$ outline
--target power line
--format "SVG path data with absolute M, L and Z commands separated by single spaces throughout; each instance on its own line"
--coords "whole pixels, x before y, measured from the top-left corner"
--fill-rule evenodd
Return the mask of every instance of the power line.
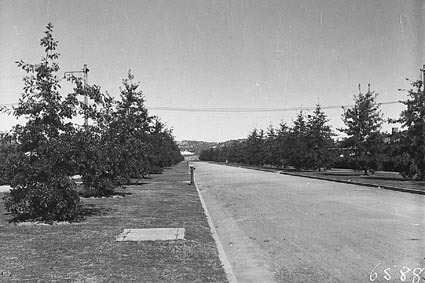
M 286 111 L 307 110 L 312 110 L 316 108 L 316 106 L 310 106 L 308 107 L 302 106 L 298 107 L 273 108 L 199 108 L 177 107 L 147 107 L 151 110 L 167 111 L 188 112 L 230 112 L 234 113 L 245 112 L 282 112 Z M 343 107 L 352 107 L 355 105 L 330 105 L 328 106 L 321 106 L 321 109 L 340 109 Z M 402 103 L 399 101 L 391 101 L 388 102 L 377 103 L 381 105 L 395 104 Z
M 187 112 L 215 112 L 232 113 L 255 112 L 280 112 L 302 110 L 312 110 L 316 108 L 316 106 L 310 106 L 308 107 L 302 106 L 298 107 L 294 107 L 274 108 L 201 108 L 179 107 L 146 107 L 151 110 L 164 111 Z M 321 109 L 340 109 L 344 107 L 352 107 L 355 105 L 329 105 L 327 106 L 321 106 Z M 382 105 L 397 104 L 402 102 L 400 101 L 391 101 L 389 102 L 383 102 L 378 104 Z M 0 106 L 9 107 L 18 105 L 18 103 L 12 103 L 8 104 L 0 104 Z

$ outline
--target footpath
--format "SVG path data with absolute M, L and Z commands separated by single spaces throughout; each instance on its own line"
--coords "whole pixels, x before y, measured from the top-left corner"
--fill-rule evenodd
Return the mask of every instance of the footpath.
M 279 168 L 254 166 L 235 164 L 216 163 L 230 166 L 234 166 L 249 169 L 271 172 L 288 175 L 323 180 L 335 182 L 346 183 L 383 189 L 404 192 L 425 195 L 425 181 L 414 181 L 403 179 L 397 172 L 388 172 L 380 171 L 367 175 L 367 176 L 353 170 L 345 169 L 333 169 L 322 172 L 312 171 L 304 171 L 288 170 Z

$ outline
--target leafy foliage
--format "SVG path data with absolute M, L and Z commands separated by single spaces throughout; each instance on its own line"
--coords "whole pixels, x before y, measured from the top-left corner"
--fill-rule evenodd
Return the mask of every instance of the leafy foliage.
M 383 122 L 382 115 L 379 109 L 379 104 L 375 101 L 377 94 L 369 90 L 368 92 L 364 94 L 360 92 L 357 96 L 354 96 L 355 105 L 350 108 L 344 109 L 343 120 L 346 126 L 346 128 L 339 130 L 348 136 L 344 142 L 344 147 L 345 147 L 353 169 L 362 170 L 367 174 L 370 170 L 377 170 L 380 166 L 381 162 L 379 148 L 375 147 L 380 137 L 379 131 Z
M 107 142 L 116 144 L 120 152 L 119 159 L 114 162 L 119 164 L 118 168 L 120 172 L 118 173 L 128 179 L 133 178 L 140 178 L 144 176 L 149 172 L 150 166 L 147 155 L 149 150 L 148 141 L 148 137 L 150 130 L 152 118 L 148 113 L 148 111 L 144 104 L 144 97 L 142 91 L 138 91 L 139 84 L 133 82 L 134 77 L 129 70 L 127 78 L 123 80 L 124 87 L 121 91 L 121 100 L 116 103 L 116 109 L 112 114 L 112 120 L 107 130 L 104 134 Z
M 160 121 L 158 117 L 153 117 L 153 123 L 151 127 L 148 142 L 150 149 L 149 153 L 148 158 L 150 165 L 150 173 L 161 173 L 162 168 L 171 166 L 183 160 L 183 158 L 180 153 L 180 151 L 174 140 L 171 130 L 167 129 L 164 124 Z
M 81 175 L 84 187 L 83 196 L 103 196 L 113 194 L 114 189 L 125 182 L 116 171 L 114 162 L 117 158 L 118 152 L 117 146 L 106 139 L 112 117 L 114 101 L 110 96 L 102 93 L 100 87 L 96 85 L 88 86 L 84 86 L 80 78 L 72 77 L 69 79 L 75 84 L 74 93 L 77 97 L 87 96 L 91 103 L 87 105 L 83 102 L 79 102 L 78 113 L 85 116 L 93 122 L 93 124 L 77 128 L 72 138 L 72 146 L 70 150 L 75 164 L 76 174 Z
M 80 209 L 80 200 L 73 188 L 73 184 L 68 178 L 73 172 L 72 164 L 68 152 L 73 131 L 73 124 L 66 119 L 71 119 L 75 113 L 76 98 L 71 94 L 64 98 L 59 93 L 59 79 L 56 73 L 60 70 L 56 61 L 60 55 L 55 52 L 58 43 L 53 38 L 52 33 L 53 25 L 47 24 L 45 35 L 41 40 L 40 46 L 44 47 L 45 55 L 39 64 L 28 64 L 20 61 L 16 64 L 28 74 L 24 79 L 24 91 L 18 105 L 14 110 L 14 115 L 18 117 L 25 116 L 28 120 L 24 126 L 15 126 L 9 139 L 16 143 L 18 152 L 15 156 L 13 166 L 8 169 L 7 175 L 13 176 L 11 183 L 12 189 L 10 193 L 5 194 L 4 198 L 6 209 L 20 217 L 49 221 L 56 220 L 73 220 L 78 217 Z
M 325 114 L 322 110 L 320 105 L 318 104 L 312 116 L 309 116 L 307 123 L 307 129 L 306 138 L 308 157 L 308 163 L 312 165 L 308 166 L 314 169 L 321 170 L 321 168 L 329 168 L 333 162 L 335 158 L 335 150 L 333 138 L 334 135 L 329 125 L 327 126 L 328 120 Z
M 85 190 L 84 195 L 89 196 L 102 196 L 112 194 L 115 188 L 128 183 L 131 178 L 139 179 L 150 173 L 159 173 L 165 167 L 175 164 L 183 159 L 171 133 L 157 117 L 149 115 L 148 111 L 144 104 L 144 97 L 142 91 L 138 91 L 139 83 L 133 83 L 134 76 L 129 72 L 127 78 L 123 80 L 123 87 L 121 91 L 120 100 L 114 100 L 108 94 L 103 94 L 99 86 L 88 86 L 84 87 L 79 79 L 72 78 L 76 85 L 75 90 L 76 95 L 87 95 L 92 103 L 89 105 L 81 104 L 79 113 L 85 115 L 92 121 L 92 125 L 77 130 L 73 138 L 73 155 L 76 163 L 77 173 L 81 175 Z
M 11 143 L 6 140 L 0 135 L 1 140 L 0 141 L 0 185 L 3 185 L 10 184 L 13 178 L 9 169 L 9 168 L 13 166 L 13 162 L 16 158 L 17 152 L 17 147 L 15 143 Z
M 287 144 L 289 151 L 288 159 L 290 164 L 296 168 L 300 169 L 304 167 L 308 161 L 307 142 L 306 137 L 307 139 L 307 123 L 303 114 L 301 110 L 298 114 L 293 126 L 290 131 L 289 136 L 289 143 Z
M 401 112 L 400 117 L 396 122 L 402 123 L 402 125 L 405 130 L 399 135 L 399 154 L 401 162 L 400 163 L 399 170 L 402 175 L 411 178 L 416 178 L 420 180 L 425 180 L 425 89 L 421 80 L 410 83 L 414 87 L 408 91 L 408 99 L 402 103 L 406 105 L 406 109 Z
M 73 76 L 68 78 L 75 86 L 73 92 L 63 97 L 60 93 L 60 81 L 57 75 L 59 68 L 57 61 L 59 54 L 55 52 L 57 44 L 52 35 L 53 26 L 48 24 L 40 45 L 44 48 L 45 55 L 39 64 L 28 64 L 22 61 L 17 62 L 18 66 L 29 74 L 24 79 L 24 91 L 18 105 L 14 110 L 14 116 L 27 118 L 26 125 L 16 125 L 10 134 L 6 134 L 1 140 L 14 150 L 6 156 L 6 162 L 0 164 L 1 182 L 11 183 L 12 189 L 3 199 L 7 210 L 14 214 L 19 219 L 35 219 L 45 221 L 66 220 L 71 221 L 79 218 L 82 205 L 71 176 L 77 174 L 81 175 L 85 191 L 90 195 L 98 196 L 111 194 L 115 188 L 124 184 L 131 178 L 140 178 L 154 171 L 159 173 L 164 167 L 173 165 L 183 159 L 171 133 L 157 117 L 149 116 L 142 92 L 138 90 L 139 85 L 132 82 L 134 76 L 129 72 L 128 77 L 123 80 L 124 87 L 121 91 L 120 100 L 115 100 L 108 95 L 101 92 L 101 87 L 96 85 L 88 86 L 83 84 L 82 80 Z M 92 125 L 78 126 L 73 123 L 73 119 L 79 115 L 86 117 L 92 121 Z M 92 102 L 87 105 L 82 101 L 85 95 Z
M 254 165 L 262 165 L 266 164 L 281 167 L 292 166 L 298 169 L 309 169 L 320 170 L 320 168 L 327 168 L 332 164 L 334 156 L 334 143 L 332 138 L 333 134 L 331 129 L 327 124 L 328 120 L 318 104 L 313 114 L 306 119 L 302 112 L 298 114 L 296 119 L 292 128 L 288 127 L 285 123 L 281 123 L 278 128 L 268 127 L 267 131 L 254 129 L 249 135 L 246 140 L 240 141 L 232 141 L 201 152 L 200 159 L 207 160 L 224 161 Z
M 28 219 L 39 220 L 48 222 L 53 221 L 63 221 L 76 220 L 80 214 L 82 205 L 80 201 L 78 193 L 74 189 L 75 184 L 68 177 L 62 177 L 52 176 L 44 182 L 34 181 L 29 181 L 24 184 L 15 186 L 7 195 L 4 199 L 4 203 L 7 210 L 18 216 L 17 219 Z
M 263 147 L 264 141 L 264 133 L 262 130 L 258 131 L 255 128 L 248 137 L 246 141 L 245 147 L 246 153 L 245 159 L 247 164 L 254 165 L 259 165 L 264 163 Z

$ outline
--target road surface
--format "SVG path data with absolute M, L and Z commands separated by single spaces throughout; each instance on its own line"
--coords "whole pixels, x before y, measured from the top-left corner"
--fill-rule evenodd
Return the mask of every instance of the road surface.
M 279 282 L 425 282 L 425 196 L 304 178 L 200 162 L 194 164 L 196 168 L 196 180 L 226 254 L 238 281 L 242 283 Z

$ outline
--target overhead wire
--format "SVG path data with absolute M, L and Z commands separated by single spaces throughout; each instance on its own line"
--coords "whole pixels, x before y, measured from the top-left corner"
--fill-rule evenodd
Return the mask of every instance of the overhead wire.
M 192 112 L 251 112 L 281 112 L 286 111 L 307 110 L 311 110 L 316 108 L 316 106 L 301 106 L 299 107 L 294 107 L 272 108 L 200 108 L 178 107 L 148 107 L 149 109 L 154 110 L 169 111 Z M 330 105 L 328 106 L 321 106 L 321 109 L 336 109 L 346 107 L 351 107 L 355 105 Z M 396 104 L 401 102 L 399 101 L 391 101 L 388 102 L 377 103 L 381 105 Z
M 187 107 L 169 107 L 166 106 L 162 107 L 146 107 L 151 110 L 162 111 L 189 112 L 215 112 L 232 113 L 255 112 L 280 112 L 301 110 L 305 111 L 312 110 L 316 108 L 316 106 L 304 106 L 294 107 L 272 108 L 213 108 L 209 108 Z M 338 109 L 352 107 L 355 105 L 327 105 L 325 106 L 319 106 L 323 109 Z M 387 102 L 383 102 L 377 104 L 382 105 L 396 104 L 401 103 L 401 101 L 391 101 Z M 18 103 L 11 103 L 7 104 L 0 104 L 0 107 L 9 107 L 18 105 Z

